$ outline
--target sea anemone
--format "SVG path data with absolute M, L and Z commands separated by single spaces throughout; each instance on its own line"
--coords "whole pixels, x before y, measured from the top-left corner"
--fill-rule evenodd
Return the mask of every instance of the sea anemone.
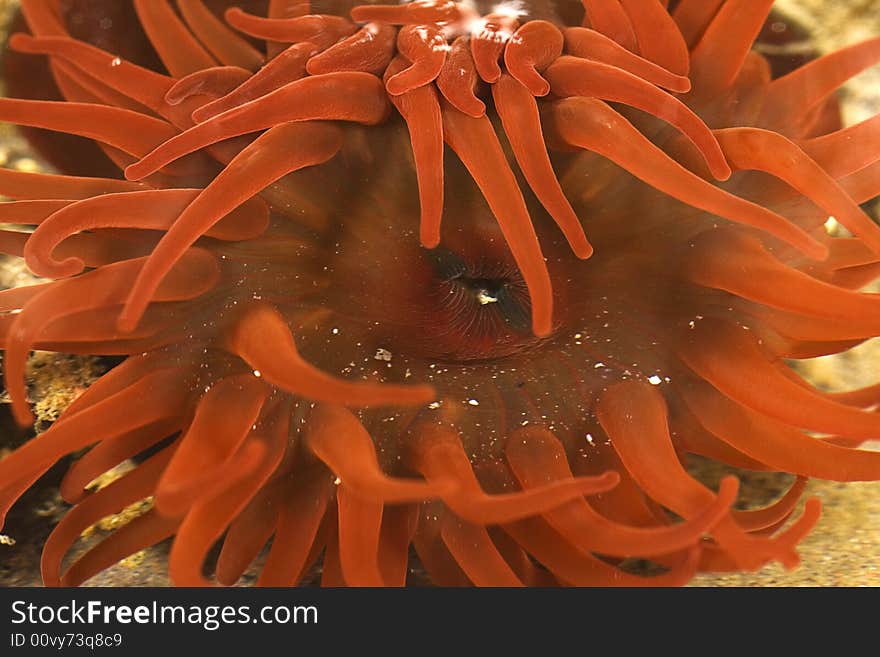
M 65 455 L 78 455 L 60 484 L 70 508 L 44 545 L 42 576 L 47 585 L 76 585 L 140 549 L 170 538 L 169 574 L 177 585 L 233 584 L 265 549 L 258 585 L 296 585 L 316 562 L 325 585 L 403 585 L 414 554 L 437 585 L 665 585 L 686 583 L 699 571 L 754 570 L 774 561 L 793 568 L 798 544 L 818 519 L 819 501 L 809 498 L 799 519 L 790 520 L 807 479 L 880 480 L 880 454 L 858 448 L 879 435 L 880 385 L 835 395 L 818 390 L 794 372 L 787 360 L 837 353 L 880 334 L 880 298 L 861 289 L 880 275 L 880 230 L 858 205 L 880 194 L 880 120 L 840 128 L 833 93 L 847 79 L 880 60 L 880 38 L 828 54 L 776 79 L 752 45 L 773 6 L 772 0 L 595 0 L 477 5 L 446 0 L 355 6 L 275 0 L 217 13 L 200 0 L 132 0 L 140 23 L 160 63 L 151 68 L 70 36 L 68 1 L 21 0 L 30 33 L 11 37 L 11 50 L 47 57 L 64 101 L 0 99 L 0 120 L 93 139 L 126 178 L 0 171 L 0 221 L 36 228 L 2 233 L 0 246 L 51 282 L 0 292 L 5 383 L 19 424 L 32 422 L 24 376 L 29 349 L 124 356 L 47 430 L 0 461 L 0 515 Z M 765 509 L 734 510 L 738 480 L 728 475 L 714 491 L 693 478 L 682 464 L 692 453 L 741 468 L 797 474 L 792 490 Z M 86 528 L 143 499 L 151 506 L 63 568 L 65 555 Z M 88 484 L 129 458 L 137 466 L 96 492 Z M 824 227 L 832 215 L 848 234 L 831 237 Z M 631 558 L 654 563 L 651 574 L 628 568 Z

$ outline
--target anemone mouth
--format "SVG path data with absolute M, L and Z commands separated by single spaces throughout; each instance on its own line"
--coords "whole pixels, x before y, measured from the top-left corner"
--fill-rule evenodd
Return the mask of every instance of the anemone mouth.
M 320 556 L 325 584 L 404 584 L 410 544 L 438 584 L 681 584 L 699 570 L 756 569 L 771 561 L 797 565 L 796 546 L 818 517 L 815 499 L 790 523 L 805 478 L 879 479 L 880 459 L 857 446 L 878 434 L 875 388 L 837 397 L 815 390 L 786 367 L 784 357 L 833 352 L 879 333 L 877 297 L 857 290 L 877 275 L 880 231 L 857 205 L 877 194 L 877 122 L 842 130 L 821 123 L 828 96 L 844 79 L 880 58 L 876 39 L 772 80 L 751 45 L 773 3 L 683 1 L 670 12 L 660 3 L 584 1 L 573 23 L 499 12 L 481 18 L 461 3 L 433 2 L 356 7 L 350 15 L 309 13 L 297 3 L 271 2 L 267 18 L 235 8 L 218 17 L 199 0 L 134 0 L 137 17 L 167 75 L 70 37 L 60 3 L 22 0 L 33 35 L 15 35 L 12 48 L 47 57 L 66 102 L 1 100 L 0 118 L 83 135 L 99 143 L 127 180 L 0 172 L 0 190 L 18 199 L 1 207 L 7 218 L 36 226 L 32 236 L 3 232 L 3 247 L 57 280 L 0 296 L 7 387 L 19 422 L 30 421 L 22 373 L 30 347 L 129 355 L 80 397 L 54 426 L 0 462 L 0 510 L 4 511 L 62 455 L 90 448 L 61 482 L 73 507 L 46 544 L 42 571 L 47 584 L 78 584 L 138 548 L 173 537 L 168 569 L 178 585 L 208 584 L 201 567 L 214 544 L 222 543 L 214 579 L 231 585 L 272 538 L 259 584 L 295 584 Z M 738 482 L 728 477 L 713 491 L 691 478 L 681 464 L 687 452 L 800 477 L 789 493 L 764 510 L 733 511 Z M 155 504 L 63 570 L 64 556 L 84 528 L 123 505 L 150 497 Z M 89 495 L 87 484 L 120 461 L 148 452 L 150 457 L 107 487 Z M 660 577 L 636 577 L 619 567 L 627 557 L 645 557 L 666 568 Z M 820 230 L 830 212 L 856 235 L 844 242 Z M 774 184 L 757 188 L 744 171 L 759 171 Z M 873 148 L 846 152 L 855 134 Z

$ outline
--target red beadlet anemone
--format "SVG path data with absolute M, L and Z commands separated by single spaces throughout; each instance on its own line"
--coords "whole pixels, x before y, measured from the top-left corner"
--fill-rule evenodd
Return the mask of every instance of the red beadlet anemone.
M 77 585 L 136 551 L 170 538 L 169 573 L 177 585 L 234 584 L 268 544 L 257 584 L 294 585 L 319 560 L 324 585 L 403 585 L 413 549 L 437 585 L 682 585 L 699 571 L 755 570 L 772 561 L 797 565 L 797 545 L 818 519 L 819 501 L 810 498 L 801 517 L 790 521 L 806 479 L 880 480 L 880 454 L 858 446 L 880 436 L 880 386 L 832 395 L 812 387 L 785 360 L 842 352 L 880 333 L 880 296 L 861 290 L 880 275 L 880 229 L 858 206 L 880 194 L 880 122 L 877 117 L 844 129 L 835 119 L 835 89 L 880 59 L 880 38 L 850 46 L 772 80 L 767 60 L 751 49 L 773 0 L 597 0 L 483 4 L 435 0 L 388 6 L 275 0 L 216 11 L 221 2 L 132 0 L 157 63 L 150 66 L 70 36 L 70 0 L 21 0 L 30 33 L 11 36 L 11 50 L 47 58 L 64 101 L 0 99 L 0 120 L 92 139 L 124 175 L 115 178 L 0 171 L 0 222 L 34 226 L 32 232 L 5 230 L 0 246 L 51 282 L 0 292 L 5 383 L 19 424 L 32 422 L 23 374 L 30 349 L 127 357 L 76 400 L 53 426 L 0 461 L 0 514 L 62 457 L 79 454 L 60 485 L 70 508 L 45 544 L 41 570 L 46 585 Z M 703 455 L 738 468 L 795 473 L 792 490 L 765 509 L 733 510 L 739 481 L 730 475 L 713 491 L 684 470 L 686 454 Z M 153 505 L 69 564 L 63 558 L 86 527 L 145 498 Z M 88 484 L 135 456 L 137 467 L 96 492 Z M 646 559 L 661 567 L 659 576 L 630 571 L 626 559 Z M 823 226 L 830 215 L 852 236 L 832 238 Z M 203 573 L 208 553 L 219 543 L 214 572 Z

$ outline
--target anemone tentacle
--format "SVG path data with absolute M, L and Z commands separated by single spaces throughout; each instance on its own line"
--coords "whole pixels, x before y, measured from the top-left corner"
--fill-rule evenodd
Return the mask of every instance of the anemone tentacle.
M 71 509 L 46 542 L 41 570 L 46 585 L 78 585 L 133 552 L 170 538 L 170 579 L 181 585 L 235 584 L 264 553 L 258 585 L 296 585 L 319 563 L 324 585 L 401 586 L 409 579 L 411 545 L 428 575 L 439 585 L 681 585 L 701 571 L 798 565 L 797 546 L 819 518 L 817 499 L 792 519 L 809 477 L 854 481 L 880 479 L 880 461 L 863 443 L 880 436 L 878 385 L 838 394 L 820 391 L 794 373 L 783 359 L 839 352 L 880 334 L 877 294 L 862 289 L 880 276 L 880 231 L 859 205 L 880 194 L 880 127 L 876 116 L 852 127 L 834 125 L 830 93 L 880 57 L 877 38 L 826 56 L 776 79 L 752 45 L 774 3 L 737 0 L 654 2 L 584 0 L 569 14 L 535 3 L 482 16 L 473 5 L 445 0 L 354 7 L 349 13 L 313 13 L 309 3 L 270 0 L 265 17 L 250 0 L 222 11 L 201 0 L 134 0 L 134 13 L 149 53 L 125 57 L 70 35 L 65 2 L 21 0 L 32 35 L 13 35 L 9 48 L 23 56 L 45 56 L 64 101 L 1 99 L 2 120 L 87 137 L 99 144 L 128 180 L 1 170 L 0 247 L 52 281 L 0 293 L 0 330 L 6 387 L 18 422 L 32 422 L 24 373 L 33 347 L 127 356 L 72 403 L 52 427 L 0 461 L 1 515 L 56 462 L 83 449 L 60 484 Z M 700 454 L 744 469 L 791 472 L 798 478 L 782 497 L 754 510 L 734 509 L 739 481 L 730 475 L 710 490 L 685 470 L 687 454 Z M 135 503 L 142 513 L 61 567 L 83 530 Z M 654 577 L 628 571 L 629 557 L 649 560 L 664 570 Z M 127 461 L 137 464 L 97 492 L 91 482 Z M 824 231 L 829 213 L 853 233 L 843 238 Z M 202 570 L 213 547 L 220 550 L 213 574 Z

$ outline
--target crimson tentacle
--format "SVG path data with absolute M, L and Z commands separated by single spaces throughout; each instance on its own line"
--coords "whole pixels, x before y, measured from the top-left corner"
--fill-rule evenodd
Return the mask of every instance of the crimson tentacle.
M 234 211 L 274 181 L 294 171 L 325 162 L 334 156 L 342 145 L 342 135 L 335 125 L 315 123 L 284 123 L 271 128 L 238 154 L 229 164 L 186 208 L 163 236 L 140 272 L 120 316 L 120 328 L 130 330 L 136 326 L 162 280 L 186 250 L 225 216 Z M 293 145 L 297 148 L 293 154 L 286 151 Z
M 547 335 L 552 330 L 553 314 L 552 287 L 539 243 L 521 192 L 489 119 L 485 117 L 475 118 L 465 115 L 444 101 L 441 105 L 445 140 L 457 154 L 473 177 L 486 199 L 496 218 L 529 290 L 532 306 L 532 324 L 534 333 L 539 336 Z
M 600 101 L 586 98 L 569 98 L 552 104 L 549 111 L 550 127 L 565 143 L 596 152 L 612 160 L 634 175 L 656 188 L 688 204 L 737 222 L 755 226 L 790 244 L 814 259 L 823 259 L 827 254 L 827 247 L 798 226 L 770 210 L 728 193 L 700 178 L 674 161 L 653 144 L 620 115 Z
M 287 322 L 277 310 L 267 305 L 257 305 L 247 309 L 226 340 L 227 348 L 261 373 L 266 380 L 281 389 L 317 401 L 348 404 L 355 406 L 388 405 L 416 405 L 430 402 L 436 394 L 430 385 L 402 385 L 343 380 L 326 374 L 304 361 L 298 353 Z
M 387 116 L 389 103 L 378 79 L 366 73 L 358 72 L 339 72 L 299 79 L 246 104 L 227 110 L 163 142 L 125 170 L 126 177 L 131 180 L 143 179 L 178 158 L 229 138 L 281 126 L 286 123 L 319 120 L 337 120 L 376 124 Z
M 397 36 L 396 31 L 387 25 L 379 23 L 368 23 L 356 33 L 310 58 L 306 67 L 309 74 L 317 75 L 347 70 L 352 71 L 361 71 L 379 75 L 385 71 L 393 58 Z
M 581 0 L 585 10 L 585 23 L 588 22 L 597 31 L 609 37 L 628 50 L 634 52 L 638 49 L 637 40 L 629 17 L 621 5 L 619 0 Z
M 538 108 L 529 90 L 506 72 L 492 88 L 497 111 L 502 121 L 506 135 L 519 165 L 533 191 L 565 235 L 574 253 L 581 259 L 589 258 L 593 250 L 585 234 L 579 218 L 566 198 L 556 177 L 544 141 Z
M 608 101 L 621 102 L 645 111 L 668 122 L 688 137 L 699 150 L 716 179 L 725 180 L 730 177 L 731 171 L 715 138 L 707 126 L 685 104 L 636 76 L 621 69 L 600 62 L 565 56 L 560 58 L 546 69 L 545 75 L 550 82 L 553 93 L 562 97 L 578 96 L 599 98 Z
M 199 70 L 215 66 L 217 62 L 198 41 L 183 23 L 166 0 L 134 0 L 134 7 L 137 12 L 140 22 L 163 63 L 173 77 L 180 77 Z
M 175 450 L 171 447 L 163 450 L 121 477 L 99 490 L 80 500 L 62 519 L 55 527 L 46 541 L 41 558 L 41 575 L 45 586 L 60 586 L 65 579 L 70 580 L 69 572 L 62 575 L 61 568 L 64 557 L 83 532 L 103 518 L 121 511 L 130 505 L 150 497 L 154 485 Z
M 476 119 L 485 114 L 486 108 L 484 103 L 476 95 L 476 90 L 480 80 L 471 52 L 469 38 L 461 35 L 452 42 L 443 67 L 436 80 L 436 85 L 447 101 L 460 111 Z
M 566 54 L 587 59 L 594 59 L 629 72 L 653 84 L 674 91 L 684 93 L 691 89 L 690 79 L 685 76 L 674 74 L 658 65 L 627 50 L 608 37 L 592 29 L 580 27 L 570 27 L 563 30 Z
M 197 123 L 202 123 L 222 113 L 261 97 L 305 76 L 307 62 L 320 51 L 314 43 L 305 42 L 292 45 L 277 55 L 247 80 L 224 96 L 203 105 L 192 112 L 192 120 Z
M 222 64 L 229 66 L 238 66 L 251 71 L 257 71 L 263 63 L 264 59 L 263 55 L 246 41 L 234 33 L 220 20 L 209 11 L 202 0 L 176 0 L 183 18 L 195 35 L 212 55 Z
M 263 18 L 246 13 L 238 8 L 234 7 L 225 11 L 225 18 L 228 23 L 245 34 L 258 38 L 285 43 L 299 43 L 309 41 L 314 43 L 322 50 L 328 48 L 342 39 L 352 35 L 359 28 L 347 18 L 330 15 L 307 15 L 288 18 Z
M 426 85 L 396 96 L 392 96 L 391 101 L 406 122 L 412 146 L 421 208 L 420 227 L 420 241 L 426 248 L 435 248 L 440 242 L 440 230 L 444 201 L 443 132 L 442 117 L 435 87 Z M 386 72 L 386 80 L 405 64 L 396 60 Z

